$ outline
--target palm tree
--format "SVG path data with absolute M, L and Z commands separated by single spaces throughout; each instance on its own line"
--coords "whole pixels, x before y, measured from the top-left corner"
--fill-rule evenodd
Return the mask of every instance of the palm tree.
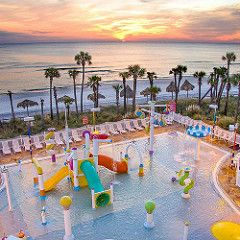
M 123 83 L 123 90 L 124 96 L 123 94 L 124 98 L 124 112 L 126 115 L 127 111 L 127 98 L 126 94 L 127 96 L 126 91 L 126 79 L 128 79 L 130 75 L 129 76 L 129 72 L 121 72 L 120 71 L 119 76 L 122 77 Z
M 209 79 L 208 80 L 208 84 L 210 84 L 210 88 L 208 90 L 203 96 L 202 98 L 201 96 L 201 101 L 210 93 L 211 100 L 211 104 L 214 100 L 215 98 L 215 93 L 216 89 L 215 88 L 216 85 L 215 80 L 216 82 L 215 77 L 215 73 L 210 73 Z
M 144 76 L 146 69 L 144 68 L 142 68 L 138 65 L 129 65 L 128 67 L 129 75 L 133 77 L 133 97 L 132 106 L 132 110 L 134 113 L 136 106 L 136 98 L 137 84 L 137 80 L 138 78 L 142 78 Z
M 12 117 L 12 119 L 15 120 L 15 114 L 13 104 L 13 98 L 12 97 L 13 93 L 10 91 L 9 91 L 6 93 L 9 97 L 10 102 Z
M 29 116 L 29 107 L 37 106 L 38 104 L 38 103 L 31 100 L 25 99 L 24 101 L 20 102 L 17 104 L 17 108 L 21 108 L 20 107 L 27 110 L 27 116 Z
M 150 86 L 151 89 L 153 87 L 154 79 L 158 78 L 157 77 L 155 72 L 147 72 L 147 76 L 149 80 Z M 153 96 L 151 94 L 150 96 L 150 100 L 152 101 L 153 100 Z
M 53 80 L 54 78 L 58 78 L 60 77 L 60 73 L 59 73 L 58 69 L 51 67 L 47 69 L 46 69 L 44 74 L 45 76 L 45 78 L 49 78 L 50 80 L 50 110 L 51 118 L 53 121 L 53 113 L 52 94 Z
M 221 102 L 223 93 L 227 80 L 227 68 L 223 67 L 220 67 L 218 71 L 219 71 L 218 73 L 221 80 L 221 83 L 218 91 L 217 100 L 218 109 L 220 109 Z
M 98 107 L 99 89 L 101 79 L 102 78 L 96 75 L 92 75 L 94 76 L 89 77 L 89 80 L 88 85 L 92 88 L 93 92 L 94 107 L 96 108 Z
M 140 92 L 140 95 L 144 95 L 142 96 L 147 97 L 147 103 L 148 101 L 149 96 L 151 93 L 150 92 L 150 88 L 148 87 L 146 88 Z
M 202 82 L 202 78 L 207 74 L 203 71 L 199 71 L 201 72 L 196 71 L 193 75 L 195 78 L 198 78 L 198 84 L 199 90 L 198 103 L 200 107 L 201 104 L 201 92 Z
M 222 60 L 225 61 L 227 61 L 227 80 L 226 89 L 227 93 L 226 96 L 226 103 L 225 105 L 224 114 L 227 115 L 228 109 L 229 95 L 231 87 L 231 80 L 229 74 L 230 76 L 230 66 L 232 62 L 235 62 L 236 58 L 236 56 L 234 52 L 227 52 L 225 56 L 222 56 Z
M 69 118 L 70 112 L 70 105 L 76 100 L 66 95 L 62 96 L 64 97 L 57 98 L 59 99 L 57 101 L 65 104 L 65 108 L 67 109 L 67 118 Z
M 174 76 L 174 82 L 176 87 L 175 96 L 176 110 L 177 110 L 178 94 L 179 94 L 181 81 L 182 81 L 183 73 L 186 73 L 187 71 L 187 66 L 179 65 L 178 64 L 176 68 L 172 68 L 169 73 L 169 74 L 173 74 Z M 178 80 L 177 78 L 178 75 Z
M 79 54 L 75 55 L 75 60 L 77 64 L 82 66 L 82 80 L 81 87 L 80 108 L 81 114 L 83 111 L 83 94 L 85 78 L 85 68 L 86 64 L 90 65 L 93 63 L 91 62 L 92 58 L 91 55 L 87 52 L 83 52 L 82 50 Z
M 237 123 L 237 121 L 240 109 L 240 74 L 234 74 L 231 79 L 230 79 L 232 83 L 234 86 L 238 86 L 238 96 L 237 105 L 235 113 L 235 123 Z
M 75 106 L 77 115 L 78 117 L 78 110 L 77 99 L 76 84 L 76 77 L 77 77 L 79 73 L 80 72 L 75 69 L 72 70 L 69 70 L 68 73 L 70 77 L 71 78 L 73 79 L 74 95 Z
M 58 124 L 60 120 L 59 110 L 58 103 L 57 90 L 55 86 L 53 88 L 55 101 L 56 107 L 56 109 Z
M 149 91 L 152 99 L 150 100 L 152 101 L 156 101 L 157 94 L 160 92 L 161 92 L 161 88 L 160 88 L 156 86 L 153 86 L 149 88 Z
M 118 84 L 114 85 L 112 85 L 112 86 L 115 91 L 116 95 L 116 99 L 117 113 L 119 113 L 119 104 L 120 90 L 122 89 L 122 85 Z

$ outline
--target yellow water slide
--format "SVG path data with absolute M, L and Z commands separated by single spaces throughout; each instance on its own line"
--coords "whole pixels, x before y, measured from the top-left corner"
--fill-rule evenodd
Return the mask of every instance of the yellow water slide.
M 65 166 L 63 167 L 51 177 L 47 180 L 44 183 L 44 188 L 46 192 L 51 190 L 62 180 L 66 177 L 68 176 L 69 172 L 68 168 L 69 167 Z

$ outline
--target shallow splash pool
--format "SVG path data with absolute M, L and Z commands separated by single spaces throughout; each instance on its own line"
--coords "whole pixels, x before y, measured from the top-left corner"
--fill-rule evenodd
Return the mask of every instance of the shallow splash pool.
M 16 167 L 10 168 L 10 181 L 14 199 L 14 205 L 22 219 L 17 219 L 25 223 L 31 235 L 37 240 L 62 239 L 63 233 L 63 220 L 62 209 L 59 204 L 60 197 L 64 195 L 70 195 L 73 199 L 71 215 L 73 228 L 73 232 L 77 239 L 95 239 L 99 240 L 110 239 L 120 240 L 143 239 L 160 239 L 179 240 L 183 233 L 183 224 L 185 220 L 191 222 L 189 239 L 213 239 L 210 234 L 210 227 L 212 223 L 221 219 L 226 219 L 235 213 L 225 204 L 214 190 L 211 181 L 211 172 L 217 162 L 228 153 L 203 143 L 201 145 L 200 161 L 195 162 L 197 145 L 193 138 L 180 133 L 166 133 L 155 136 L 155 154 L 151 161 L 148 155 L 148 138 L 135 139 L 134 143 L 140 150 L 144 160 L 145 177 L 139 178 L 137 171 L 133 171 L 129 174 L 115 175 L 103 168 L 100 169 L 100 176 L 105 187 L 109 187 L 110 181 L 115 180 L 120 184 L 114 185 L 114 205 L 92 211 L 91 206 L 90 191 L 86 188 L 74 193 L 67 181 L 63 180 L 54 191 L 49 193 L 46 201 L 47 211 L 47 219 L 49 223 L 46 227 L 42 227 L 40 219 L 41 203 L 32 188 L 31 168 L 29 164 L 23 165 L 23 173 L 19 174 Z M 193 168 L 196 185 L 192 191 L 190 200 L 182 199 L 181 194 L 183 189 L 177 184 L 171 184 L 171 178 L 177 170 L 189 165 Z M 149 199 L 156 201 L 155 220 L 155 228 L 150 231 L 146 230 L 143 226 L 145 218 L 144 202 Z M 124 153 L 127 146 L 132 140 L 120 143 L 104 145 L 100 148 L 100 152 L 118 159 L 121 151 Z M 62 157 L 55 166 L 51 165 L 50 160 L 41 162 L 46 173 L 46 178 L 51 175 L 62 166 L 64 160 Z M 132 161 L 139 161 L 138 156 L 132 147 L 129 152 Z M 3 198 L 3 193 L 0 197 Z

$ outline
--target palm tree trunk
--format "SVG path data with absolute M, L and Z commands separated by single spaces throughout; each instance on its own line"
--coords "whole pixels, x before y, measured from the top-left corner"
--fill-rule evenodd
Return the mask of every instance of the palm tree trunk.
M 56 107 L 56 110 L 58 123 L 58 125 L 60 120 L 59 111 L 58 104 L 57 91 L 55 85 L 53 89 L 54 91 L 54 95 Z
M 171 92 L 172 94 L 172 101 L 173 99 L 173 91 Z
M 15 120 L 15 114 L 13 104 L 12 93 L 10 90 L 8 93 L 10 101 L 11 111 L 12 115 L 12 119 Z
M 54 78 L 50 77 L 50 113 L 52 121 L 53 119 L 53 107 L 52 104 L 53 106 L 52 101 L 52 87 L 53 79 Z
M 26 107 L 27 112 L 27 116 L 29 116 L 29 112 L 28 105 Z
M 96 83 L 97 84 L 96 89 L 96 107 L 100 106 L 99 105 L 99 85 L 100 84 Z
M 45 100 L 41 99 L 41 115 L 42 127 L 43 130 L 44 126 L 44 108 L 43 110 L 44 105 L 44 101 Z
M 78 110 L 77 99 L 76 84 L 76 79 L 77 78 L 73 77 L 73 83 L 74 89 L 74 93 L 75 105 L 77 117 L 79 115 Z
M 239 113 L 240 101 L 240 83 L 239 81 L 238 88 L 238 98 L 236 110 L 235 117 L 235 123 L 237 123 Z
M 187 91 L 187 99 L 188 97 L 188 89 Z
M 68 103 L 67 108 L 67 117 L 69 120 L 70 110 L 70 105 Z
M 82 76 L 81 91 L 81 95 L 80 99 L 81 97 L 80 102 L 80 112 L 83 113 L 83 95 L 84 89 L 85 75 L 85 65 L 82 65 Z
M 229 97 L 230 89 L 231 87 L 229 82 L 227 82 L 226 89 L 227 90 L 226 97 L 226 101 L 224 111 L 224 115 L 227 115 L 228 111 L 228 107 Z
M 201 102 L 209 93 L 210 92 L 211 94 L 213 86 L 212 85 L 209 89 L 204 95 L 201 99 Z
M 126 90 L 126 80 L 127 79 L 123 78 L 123 85 L 124 99 L 124 112 L 126 115 L 127 111 L 127 105 Z
M 201 79 L 199 79 L 199 92 L 198 103 L 200 107 L 201 104 Z
M 117 109 L 117 113 L 119 113 L 119 92 L 120 91 L 116 90 L 116 103 Z
M 222 82 L 219 89 L 217 101 L 218 107 L 219 110 L 220 108 L 222 96 L 226 83 Z
M 230 62 L 228 60 L 227 65 L 227 88 L 226 101 L 224 110 L 224 114 L 227 115 L 228 111 L 228 104 L 229 100 L 230 86 L 231 88 L 230 84 L 229 71 L 230 66 Z
M 136 107 L 136 92 L 137 82 L 137 78 L 134 78 L 133 85 L 133 93 L 132 108 L 132 112 L 134 112 Z

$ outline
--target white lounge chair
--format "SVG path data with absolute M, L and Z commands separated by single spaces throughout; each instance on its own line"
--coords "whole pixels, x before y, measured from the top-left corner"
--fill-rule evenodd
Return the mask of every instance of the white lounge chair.
M 16 153 L 21 153 L 22 151 L 22 150 L 19 143 L 19 139 L 13 139 L 12 142 L 12 148 L 15 154 Z
M 136 131 L 131 125 L 130 121 L 124 121 L 125 127 L 126 130 L 130 132 L 135 132 Z
M 9 146 L 8 141 L 3 141 L 2 144 L 2 151 L 4 155 L 8 155 L 11 154 L 11 150 Z
M 106 129 L 107 127 L 109 132 L 111 133 L 109 134 L 117 135 L 120 133 L 114 128 L 114 124 L 112 123 L 107 123 L 106 125 Z
M 79 142 L 83 140 L 79 137 L 78 130 L 77 129 L 73 129 L 72 131 L 72 135 L 74 142 Z
M 146 128 L 148 125 L 147 119 L 145 118 L 143 119 L 141 119 L 141 123 L 144 128 Z
M 24 137 L 22 138 L 24 150 L 26 151 L 30 151 L 31 145 L 30 147 L 29 137 Z
M 34 145 L 36 149 L 43 149 L 43 145 L 40 141 L 39 136 L 34 136 L 33 139 L 33 145 Z
M 63 143 L 60 132 L 55 132 L 54 135 L 56 144 L 59 145 L 64 145 L 64 141 Z
M 139 119 L 134 119 L 132 122 L 135 129 L 139 130 L 143 130 L 144 128 L 140 126 L 139 127 L 138 120 Z
M 122 122 L 117 122 L 116 125 L 118 131 L 122 134 L 127 133 L 127 131 L 123 129 L 123 127 L 121 123 Z

